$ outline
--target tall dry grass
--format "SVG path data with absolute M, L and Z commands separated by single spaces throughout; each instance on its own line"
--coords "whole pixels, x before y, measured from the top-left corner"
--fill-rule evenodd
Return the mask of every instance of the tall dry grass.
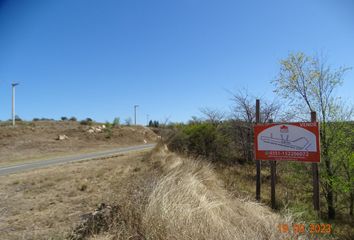
M 124 180 L 111 185 L 114 193 L 110 202 L 120 205 L 120 211 L 116 213 L 115 220 L 110 224 L 108 232 L 92 233 L 89 239 L 96 240 L 120 239 L 151 240 L 196 240 L 200 239 L 233 240 L 291 239 L 291 235 L 278 232 L 278 224 L 291 224 L 291 217 L 282 217 L 261 204 L 248 200 L 233 197 L 223 186 L 223 182 L 209 165 L 205 162 L 181 157 L 168 151 L 167 147 L 163 146 L 154 150 L 152 154 L 141 162 L 142 170 L 129 172 Z
M 149 197 L 145 210 L 142 216 L 142 227 L 144 234 L 147 239 L 216 239 L 231 240 L 245 239 L 249 240 L 254 239 L 285 239 L 291 237 L 287 234 L 281 233 L 277 230 L 278 224 L 290 224 L 292 219 L 282 217 L 272 212 L 266 207 L 254 202 L 243 199 L 232 198 L 224 188 L 211 167 L 203 162 L 183 158 L 168 152 L 166 148 L 153 153 L 152 160 L 161 164 L 163 175 L 157 183 Z

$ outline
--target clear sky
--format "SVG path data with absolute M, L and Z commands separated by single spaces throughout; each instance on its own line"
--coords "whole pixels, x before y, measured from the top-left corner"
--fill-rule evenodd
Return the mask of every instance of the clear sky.
M 123 119 L 133 116 L 133 105 L 138 103 L 138 123 L 146 123 L 146 114 L 152 119 L 163 121 L 168 118 L 172 121 L 186 121 L 193 115 L 200 115 L 199 107 L 210 107 L 228 110 L 230 106 L 230 96 L 226 89 L 234 91 L 245 88 L 257 95 L 272 96 L 273 86 L 269 83 L 279 72 L 279 60 L 286 57 L 290 52 L 303 51 L 308 54 L 321 52 L 328 56 L 328 62 L 334 66 L 354 66 L 354 1 L 348 0 L 267 0 L 252 1 L 162 0 L 114 0 L 41 0 L 24 1 L 18 0 L 0 1 L 0 119 L 8 119 L 11 115 L 11 81 L 18 81 L 16 100 L 17 114 L 28 121 L 35 117 L 59 118 L 63 116 L 75 116 L 80 119 L 88 117 L 101 121 L 112 120 L 116 115 Z M 345 85 L 336 93 L 354 103 L 354 69 L 345 75 Z

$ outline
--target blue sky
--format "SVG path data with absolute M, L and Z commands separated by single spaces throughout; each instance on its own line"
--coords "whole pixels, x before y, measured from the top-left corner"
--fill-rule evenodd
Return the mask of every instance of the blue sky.
M 101 121 L 112 120 L 116 115 L 123 119 L 133 116 L 133 104 L 139 104 L 138 123 L 145 123 L 147 114 L 153 119 L 164 121 L 167 117 L 172 121 L 186 121 L 193 115 L 200 115 L 199 108 L 204 107 L 218 108 L 227 111 L 231 105 L 230 96 L 226 89 L 233 91 L 245 88 L 256 95 L 272 97 L 273 86 L 269 83 L 279 72 L 279 61 L 291 52 L 300 51 L 310 54 L 321 52 L 328 56 L 328 62 L 335 67 L 343 65 L 354 68 L 354 2 L 349 0 L 250 1 L 163 0 L 141 1 L 136 0 L 114 1 L 82 0 L 0 1 L 0 119 L 8 119 L 11 115 L 11 81 L 18 81 L 16 101 L 17 115 L 29 120 L 35 117 L 59 118 L 63 116 L 75 116 L 81 119 L 88 117 Z M 354 69 L 345 75 L 345 83 L 336 93 L 354 103 Z

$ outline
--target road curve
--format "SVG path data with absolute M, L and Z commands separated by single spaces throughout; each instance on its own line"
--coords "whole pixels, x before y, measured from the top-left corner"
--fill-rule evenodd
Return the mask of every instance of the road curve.
M 21 172 L 23 171 L 41 168 L 65 163 L 78 161 L 87 160 L 97 159 L 105 157 L 110 157 L 115 155 L 129 152 L 139 150 L 149 149 L 153 148 L 156 144 L 145 144 L 143 145 L 139 145 L 126 147 L 122 147 L 114 149 L 109 150 L 83 154 L 70 156 L 60 157 L 49 159 L 32 162 L 4 167 L 0 167 L 0 176 L 8 175 L 8 174 Z

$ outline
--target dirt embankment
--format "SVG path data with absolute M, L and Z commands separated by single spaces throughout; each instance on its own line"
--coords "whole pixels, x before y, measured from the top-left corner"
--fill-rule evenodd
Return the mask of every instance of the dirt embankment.
M 16 163 L 21 161 L 49 157 L 53 156 L 74 154 L 84 152 L 90 152 L 108 149 L 116 147 L 143 144 L 157 141 L 157 135 L 153 133 L 150 129 L 140 126 L 130 126 L 112 127 L 95 124 L 91 126 L 81 125 L 77 122 L 69 121 L 40 121 L 36 122 L 19 122 L 15 128 L 5 124 L 0 124 L 0 165 Z M 58 140 L 59 135 L 64 136 L 62 140 Z M 99 125 L 101 130 L 94 129 Z

